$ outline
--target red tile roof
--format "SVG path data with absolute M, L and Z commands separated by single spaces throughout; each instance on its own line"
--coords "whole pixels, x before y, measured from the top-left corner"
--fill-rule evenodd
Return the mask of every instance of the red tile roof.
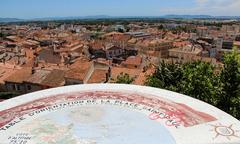
M 96 69 L 95 69 L 90 78 L 87 82 L 88 83 L 102 83 L 106 81 L 106 75 L 108 72 L 108 70 Z
M 42 69 L 40 70 L 35 70 L 37 71 L 33 74 L 26 80 L 24 81 L 26 82 L 34 84 L 41 84 L 43 80 L 47 78 L 46 77 L 52 72 L 50 70 L 46 70 Z
M 80 60 L 76 61 L 73 65 L 70 66 L 70 70 L 68 70 L 65 74 L 65 78 L 67 78 L 79 80 L 83 81 L 89 69 L 92 64 L 92 62 L 85 60 Z
M 149 68 L 146 72 L 141 72 L 137 78 L 135 79 L 133 83 L 137 85 L 144 85 L 144 84 L 146 80 L 147 76 L 151 75 L 155 72 L 155 68 L 153 67 Z
M 65 83 L 64 75 L 64 71 L 60 70 L 53 70 L 41 83 L 43 85 L 51 87 L 56 87 L 63 86 Z
M 130 57 L 129 57 L 125 60 L 127 61 L 122 62 L 123 65 L 133 65 L 140 66 L 142 62 L 142 58 L 139 56 L 132 56 Z
M 95 50 L 100 49 L 104 49 L 105 46 L 103 42 L 97 41 L 92 43 L 91 42 L 90 47 L 93 49 L 97 49 Z
M 25 68 L 18 70 L 10 76 L 4 80 L 7 82 L 21 83 L 26 80 L 32 76 L 32 68 L 26 67 Z
M 114 82 L 117 78 L 117 76 L 121 74 L 121 73 L 125 73 L 129 74 L 130 77 L 134 77 L 135 78 L 139 76 L 139 74 L 143 71 L 140 69 L 133 69 L 118 67 L 112 67 L 111 72 L 111 77 Z

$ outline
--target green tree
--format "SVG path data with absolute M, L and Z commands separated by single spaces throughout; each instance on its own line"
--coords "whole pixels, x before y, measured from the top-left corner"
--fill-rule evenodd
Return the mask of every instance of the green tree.
M 164 26 L 162 24 L 158 26 L 159 31 L 160 30 L 163 30 L 164 28 Z
M 167 89 L 172 91 L 176 91 L 179 92 L 180 84 L 181 83 L 183 74 L 182 69 L 179 65 L 172 64 L 168 64 L 163 61 L 162 61 L 159 66 L 155 71 L 153 75 L 147 77 L 145 84 L 146 85 L 154 87 Z
M 134 78 L 130 77 L 129 74 L 125 73 L 119 73 L 121 74 L 117 76 L 116 83 L 125 84 L 131 84 L 134 80 Z
M 0 92 L 0 99 L 9 99 L 17 96 L 20 94 L 13 92 Z
M 162 62 L 153 74 L 147 77 L 145 84 L 146 85 L 154 87 L 166 89 L 188 95 L 206 102 L 211 104 L 230 114 L 239 119 L 240 117 L 240 54 L 235 51 L 224 56 L 224 67 L 220 73 L 214 73 L 214 66 L 208 63 L 202 62 L 201 61 L 193 62 L 181 65 L 170 64 L 166 64 Z
M 130 31 L 130 27 L 126 26 L 126 32 L 129 32 Z
M 150 76 L 148 76 L 146 81 L 145 84 L 146 85 L 154 87 L 161 88 L 177 92 L 182 93 L 215 105 L 216 104 L 216 100 L 215 99 L 219 91 L 218 86 L 219 88 L 219 84 L 218 76 L 214 74 L 214 68 L 211 64 L 203 62 L 197 61 L 199 62 L 194 62 L 181 65 L 171 64 L 167 64 L 163 62 L 160 63 L 159 68 L 157 68 L 154 74 Z
M 3 38 L 7 36 L 7 34 L 1 33 L 0 32 L 0 37 Z
M 118 27 L 117 32 L 124 33 L 124 29 L 120 28 L 119 29 Z
M 183 65 L 183 79 L 180 86 L 181 86 L 181 93 L 188 95 L 201 100 L 209 103 L 214 104 L 216 103 L 215 99 L 217 94 L 218 94 L 218 76 L 214 74 L 214 68 L 211 64 L 199 61 L 195 62 L 189 63 Z
M 220 74 L 221 88 L 221 94 L 219 97 L 217 106 L 221 109 L 230 114 L 238 118 L 240 118 L 240 56 L 235 49 L 232 53 L 226 54 L 225 54 L 223 62 L 224 63 L 224 67 Z

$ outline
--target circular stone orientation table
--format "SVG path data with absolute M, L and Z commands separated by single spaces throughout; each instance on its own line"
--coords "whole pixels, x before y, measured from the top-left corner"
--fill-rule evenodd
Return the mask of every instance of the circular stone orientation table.
M 130 85 L 100 84 L 94 84 L 92 85 L 81 85 L 64 87 L 46 90 L 17 97 L 0 103 L 0 144 L 240 144 L 240 122 L 236 119 L 222 111 L 208 104 L 181 94 L 159 89 L 147 87 Z

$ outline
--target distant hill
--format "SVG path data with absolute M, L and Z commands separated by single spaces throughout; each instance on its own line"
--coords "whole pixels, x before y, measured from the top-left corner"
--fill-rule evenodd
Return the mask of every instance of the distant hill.
M 94 16 L 85 16 L 67 17 L 55 17 L 43 18 L 31 19 L 34 20 L 38 20 L 42 21 L 49 20 L 65 20 L 82 19 L 115 19 L 120 18 L 118 19 L 131 18 L 157 18 L 174 19 L 240 19 L 240 16 L 220 16 L 202 15 L 173 15 L 155 16 L 115 16 L 101 15 L 98 15 Z
M 23 19 L 13 18 L 0 18 L 0 22 L 16 22 L 23 21 Z
M 204 15 L 164 15 L 166 16 L 162 16 L 162 18 L 173 18 L 180 19 L 178 18 L 185 19 L 240 19 L 240 16 L 218 16 Z
M 27 19 L 9 18 L 0 18 L 0 23 L 5 22 L 13 22 L 30 21 L 42 21 L 59 20 L 72 20 L 95 19 L 116 19 L 133 18 L 139 18 L 137 19 L 146 18 L 155 18 L 174 19 L 240 19 L 240 16 L 220 16 L 202 15 L 178 15 L 173 14 L 173 15 L 155 16 L 112 16 L 104 15 L 88 16 L 84 16 L 66 17 L 51 17 L 41 18 Z
M 111 16 L 103 15 L 97 15 L 95 16 L 82 16 L 68 17 L 54 17 L 40 18 L 30 19 L 33 20 L 39 21 L 52 20 L 67 20 L 82 19 L 104 19 L 113 18 Z
M 214 16 L 206 15 L 166 15 L 162 17 L 167 18 L 175 18 L 190 19 L 194 19 L 209 18 L 214 18 Z

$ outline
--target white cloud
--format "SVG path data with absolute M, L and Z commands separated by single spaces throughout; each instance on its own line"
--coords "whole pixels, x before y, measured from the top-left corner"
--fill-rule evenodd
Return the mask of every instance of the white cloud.
M 197 1 L 197 5 L 196 10 L 197 8 L 199 12 L 202 12 L 207 14 L 220 15 L 239 15 L 240 13 L 240 0 L 195 0 Z
M 190 8 L 185 7 L 175 8 L 164 8 L 160 10 L 162 12 L 160 13 L 183 14 L 190 14 L 188 15 L 195 14 L 202 14 L 220 16 L 240 16 L 240 0 L 193 0 L 196 2 L 196 6 L 194 6 Z
M 203 5 L 208 2 L 210 1 L 208 0 L 197 0 L 197 2 L 199 5 Z

